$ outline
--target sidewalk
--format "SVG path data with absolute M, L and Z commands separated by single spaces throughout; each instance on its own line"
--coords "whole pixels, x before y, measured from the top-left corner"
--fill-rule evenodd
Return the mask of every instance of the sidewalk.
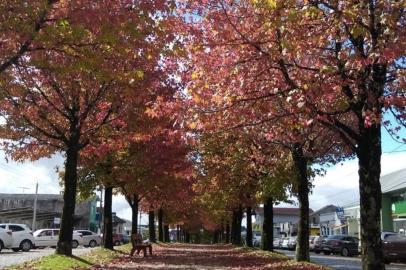
M 124 270 L 137 269 L 163 269 L 206 270 L 219 270 L 250 269 L 256 270 L 269 269 L 285 270 L 308 269 L 327 269 L 314 264 L 298 263 L 288 259 L 284 255 L 269 253 L 261 251 L 255 251 L 229 246 L 194 245 L 178 244 L 172 245 L 154 245 L 154 256 L 145 258 L 137 256 L 131 257 L 127 254 L 123 253 L 119 258 L 114 260 L 106 265 L 93 266 L 91 269 L 107 269 L 111 270 L 120 269 Z

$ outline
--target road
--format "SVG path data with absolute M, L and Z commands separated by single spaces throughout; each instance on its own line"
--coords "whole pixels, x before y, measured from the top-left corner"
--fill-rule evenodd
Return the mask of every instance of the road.
M 332 255 L 316 254 L 311 252 L 311 261 L 315 263 L 325 265 L 337 270 L 362 270 L 361 261 L 359 257 L 345 257 Z M 406 264 L 396 264 L 394 263 L 389 265 L 385 265 L 387 270 L 406 270 Z M 276 250 L 283 253 L 292 258 L 294 257 L 294 251 L 282 250 Z
M 27 252 L 14 252 L 9 249 L 3 249 L 0 254 L 0 269 L 9 266 L 16 264 L 19 264 L 48 255 L 54 254 L 56 249 L 50 248 L 46 248 L 44 249 L 34 249 Z M 77 256 L 82 255 L 92 250 L 92 248 L 77 247 L 77 249 L 73 249 L 73 254 Z

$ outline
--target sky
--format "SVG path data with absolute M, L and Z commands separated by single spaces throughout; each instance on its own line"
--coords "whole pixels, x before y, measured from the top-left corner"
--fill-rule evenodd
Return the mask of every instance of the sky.
M 4 154 L 0 151 L 0 193 L 34 193 L 37 180 L 39 184 L 39 193 L 44 194 L 58 194 L 60 191 L 58 175 L 56 171 L 56 167 L 63 168 L 63 158 L 60 156 L 55 156 L 50 159 L 44 159 L 34 162 L 17 163 L 12 161 L 6 161 Z M 316 176 L 313 182 L 314 187 L 310 196 L 310 206 L 314 211 L 328 204 L 333 204 L 341 206 L 355 202 L 359 199 L 358 190 L 357 159 L 345 161 L 341 164 L 327 168 L 327 173 L 323 176 Z M 382 146 L 384 154 L 382 156 L 382 175 L 387 174 L 400 169 L 406 168 L 406 145 L 397 143 L 393 140 L 385 133 L 383 133 Z M 123 196 L 114 196 L 113 201 L 113 210 L 119 217 L 131 220 L 131 210 Z M 144 215 L 141 223 L 144 224 L 148 221 Z M 286 207 L 289 205 L 280 205 Z

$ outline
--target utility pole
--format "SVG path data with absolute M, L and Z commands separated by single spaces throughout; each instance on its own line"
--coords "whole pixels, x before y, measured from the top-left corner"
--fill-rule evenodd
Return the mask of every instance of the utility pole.
M 36 184 L 36 189 L 35 193 L 33 209 L 33 218 L 32 227 L 32 231 L 35 231 L 36 229 L 36 219 L 37 205 L 38 189 L 38 180 Z

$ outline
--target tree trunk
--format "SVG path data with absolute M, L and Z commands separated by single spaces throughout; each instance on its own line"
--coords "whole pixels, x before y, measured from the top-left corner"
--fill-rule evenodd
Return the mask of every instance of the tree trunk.
M 224 243 L 224 223 L 222 220 L 221 224 L 219 238 L 220 243 Z
M 360 201 L 361 228 L 362 260 L 364 270 L 385 269 L 383 261 L 382 245 L 380 236 L 381 226 L 381 218 L 380 213 L 382 205 L 382 197 L 380 181 L 381 165 L 381 130 L 380 124 L 372 127 L 366 128 L 361 127 L 360 134 L 360 139 L 357 154 L 359 161 L 359 179 Z
M 226 227 L 225 242 L 227 244 L 231 243 L 230 242 L 230 225 L 228 221 L 227 220 Z
M 241 240 L 241 223 L 242 221 L 243 211 L 241 204 L 235 212 L 234 224 L 235 230 L 234 228 L 233 244 L 238 246 L 241 245 L 242 241 Z
M 132 234 L 136 234 L 138 230 L 138 217 L 139 199 L 139 195 L 137 194 L 133 194 L 129 196 L 126 196 L 126 198 L 131 208 L 132 212 L 132 223 L 131 232 Z
M 233 244 L 235 244 L 236 233 L 237 227 L 236 229 L 237 225 L 237 211 L 235 210 L 233 210 L 232 215 L 231 231 L 230 242 Z
M 155 224 L 155 214 L 153 210 L 149 211 L 149 240 L 152 242 L 156 242 Z
M 69 147 L 66 153 L 65 171 L 64 182 L 64 193 L 63 197 L 64 201 L 62 216 L 61 226 L 58 243 L 57 244 L 56 253 L 68 256 L 72 256 L 72 240 L 74 220 L 74 215 L 76 199 L 77 179 L 77 167 L 79 151 L 78 146 L 74 144 L 70 147 Z
M 158 241 L 162 242 L 164 241 L 163 226 L 163 212 L 162 208 L 159 208 L 158 213 Z
M 307 160 L 304 156 L 302 147 L 296 144 L 292 152 L 294 164 L 297 174 L 296 182 L 300 212 L 300 217 L 298 227 L 298 233 L 296 249 L 296 261 L 310 261 L 309 248 L 309 233 L 310 229 L 309 222 L 309 186 L 310 184 L 308 180 L 307 169 L 308 164 Z
M 247 228 L 246 235 L 246 244 L 248 247 L 252 247 L 253 245 L 253 239 L 252 222 L 252 209 L 251 207 L 247 207 L 246 210 L 247 220 L 246 224 Z
M 273 251 L 273 242 L 274 234 L 273 236 L 274 231 L 273 222 L 273 199 L 272 197 L 268 197 L 264 204 L 264 212 L 263 231 L 261 240 L 262 242 L 262 249 L 268 251 Z
M 185 231 L 185 241 L 186 243 L 190 243 L 190 235 L 188 231 Z
M 169 242 L 167 243 L 171 242 L 170 239 L 169 229 L 169 225 L 165 224 L 167 225 L 164 225 L 164 242 Z
M 112 194 L 113 188 L 110 186 L 106 186 L 105 188 L 105 192 L 104 213 L 104 227 L 103 238 L 104 248 L 112 250 L 114 249 L 113 240 L 113 230 L 112 209 Z

